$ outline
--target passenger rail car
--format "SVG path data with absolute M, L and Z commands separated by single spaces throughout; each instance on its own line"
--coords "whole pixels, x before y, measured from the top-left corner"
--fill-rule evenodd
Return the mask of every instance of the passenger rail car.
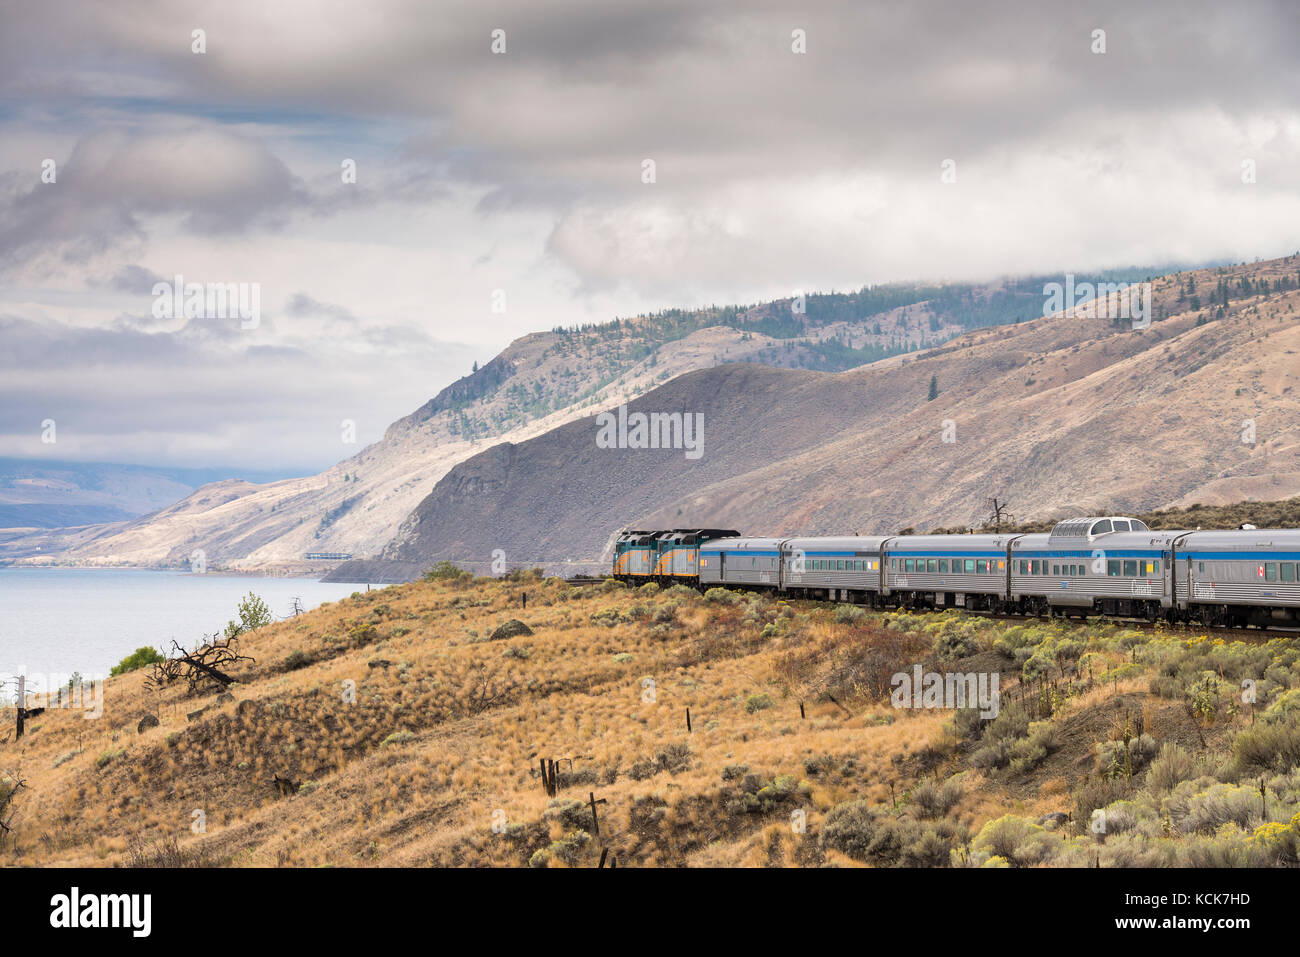
M 996 611 L 1002 609 L 1007 591 L 1008 535 L 927 535 L 923 536 L 899 536 L 887 540 L 882 595 L 905 607 L 955 607 Z
M 1180 536 L 1174 543 L 1175 564 L 1172 570 L 1176 605 L 1190 618 L 1207 625 L 1300 624 L 1300 530 L 1251 530 L 1190 532 Z
M 769 538 L 745 539 L 737 537 L 711 541 L 701 547 L 699 555 L 700 568 L 699 584 L 704 587 L 724 585 L 778 588 L 781 578 L 782 540 Z
M 869 603 L 878 599 L 881 586 L 880 568 L 882 544 L 889 539 L 883 537 L 811 537 L 787 539 L 781 543 L 783 564 L 780 590 L 802 597 Z
M 769 590 L 793 596 L 851 602 L 886 608 L 937 608 L 948 607 L 1042 615 L 1104 615 L 1199 622 L 1208 625 L 1300 625 L 1300 530 L 1154 531 L 1135 518 L 1108 516 L 1058 522 L 1050 534 L 796 537 L 792 538 L 747 538 L 732 530 L 624 531 L 616 540 L 613 575 L 620 580 Z
M 1107 518 L 1088 523 L 1060 522 L 1051 534 L 1018 535 L 1011 544 L 1010 603 L 1019 610 L 1036 614 L 1052 613 L 1085 615 L 1090 612 L 1152 620 L 1167 614 L 1174 605 L 1168 571 L 1175 541 L 1182 532 L 1152 531 L 1138 520 Z M 1114 528 L 1121 522 L 1128 524 L 1128 531 Z

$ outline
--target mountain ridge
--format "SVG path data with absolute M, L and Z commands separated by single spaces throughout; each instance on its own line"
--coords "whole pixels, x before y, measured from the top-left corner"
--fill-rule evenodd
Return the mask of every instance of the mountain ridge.
M 523 442 L 611 403 L 625 402 L 683 373 L 726 363 L 759 362 L 778 367 L 840 369 L 946 342 L 967 328 L 1012 321 L 1042 310 L 1042 276 L 976 284 L 893 284 L 744 306 L 665 311 L 632 319 L 531 333 L 516 340 L 491 362 L 443 388 L 420 408 L 392 423 L 380 440 L 316 475 L 270 483 L 201 489 L 144 517 L 107 525 L 0 537 L 0 560 L 183 568 L 198 550 L 209 567 L 302 574 L 327 572 L 334 564 L 305 558 L 312 553 L 378 554 L 415 507 L 453 467 L 499 441 Z M 1132 268 L 1091 277 L 1138 278 L 1143 271 Z
M 677 450 L 599 450 L 592 416 L 523 443 L 472 458 L 451 470 L 409 517 L 376 561 L 346 564 L 329 576 L 337 581 L 359 573 L 393 580 L 440 560 L 484 562 L 499 548 L 509 561 L 602 567 L 612 533 L 623 527 L 734 527 L 750 534 L 895 533 L 899 528 L 977 524 L 986 497 L 1007 497 L 1029 518 L 1066 511 L 1131 510 L 1252 498 L 1278 499 L 1300 492 L 1300 363 L 1291 357 L 1300 354 L 1300 257 L 1170 276 L 1152 283 L 1157 321 L 1141 329 L 1101 316 L 1096 302 L 1030 322 L 972 332 L 929 352 L 891 358 L 838 374 L 726 366 L 686 374 L 628 404 L 629 410 L 696 410 L 706 417 L 704 461 L 691 464 Z M 1247 422 L 1255 442 L 1240 441 Z

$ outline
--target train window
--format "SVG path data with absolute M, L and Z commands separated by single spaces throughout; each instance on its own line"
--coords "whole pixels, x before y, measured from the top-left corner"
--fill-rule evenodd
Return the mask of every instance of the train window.
M 897 570 L 897 559 L 890 559 L 890 566 L 891 570 Z
M 1296 567 L 1295 563 L 1289 562 L 1282 562 L 1280 568 L 1280 580 L 1284 582 L 1294 582 L 1296 579 Z
M 1053 564 L 1053 575 L 1058 577 L 1061 573 L 1059 564 Z
M 1138 573 L 1138 563 L 1133 560 L 1125 560 L 1123 563 L 1123 575 L 1129 577 L 1135 577 Z
M 1039 573 L 1039 564 L 1040 564 L 1038 560 L 1030 560 L 1030 573 L 1035 575 Z
M 914 571 L 914 559 L 905 559 L 905 566 L 904 570 L 908 572 Z
M 1121 562 L 1117 560 L 1107 560 L 1107 576 L 1114 577 L 1121 575 Z
M 1273 562 L 1271 563 L 1266 563 L 1266 580 L 1272 582 L 1278 581 L 1278 563 Z
M 1115 531 L 1130 531 L 1130 526 L 1128 520 L 1115 520 L 1113 526 Z
M 1090 534 L 1095 535 L 1105 533 L 1112 531 L 1112 524 L 1110 520 L 1106 519 L 1095 523 L 1090 531 Z
M 1131 521 L 1132 531 L 1150 531 L 1149 527 L 1144 522 L 1134 519 Z
M 1028 573 L 1028 562 L 1024 560 L 1020 560 L 1020 574 L 1024 575 Z
M 837 560 L 835 564 L 836 570 L 841 571 L 846 570 L 846 562 L 842 560 Z
M 933 573 L 938 571 L 938 561 L 935 559 L 927 559 L 927 571 Z
M 967 573 L 974 573 L 976 569 L 975 559 L 964 559 L 964 571 Z
M 938 569 L 940 573 L 948 573 L 948 559 L 938 559 Z
M 1198 562 L 1198 571 L 1202 573 L 1205 571 L 1205 566 L 1204 562 Z
M 988 570 L 987 565 L 988 564 L 986 560 L 977 560 L 976 567 L 977 565 L 977 573 L 981 574 L 985 574 Z
M 1160 574 L 1160 564 L 1159 559 L 1155 561 L 1151 562 L 1148 571 L 1152 574 Z

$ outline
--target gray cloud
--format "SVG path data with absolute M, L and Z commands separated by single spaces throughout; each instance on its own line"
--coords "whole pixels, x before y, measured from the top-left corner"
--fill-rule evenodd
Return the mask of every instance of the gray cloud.
M 446 362 L 443 342 L 478 336 L 477 359 L 527 330 L 656 308 L 759 298 L 900 278 L 965 278 L 1113 265 L 1274 255 L 1292 251 L 1300 201 L 1299 6 L 1285 2 L 890 3 L 587 0 L 423 3 L 397 0 L 315 17 L 247 1 L 182 6 L 135 0 L 93 5 L 50 0 L 6 7 L 0 49 L 0 286 L 5 351 L 32 363 L 11 368 L 7 398 L 75 396 L 131 442 L 133 401 L 152 409 L 172 387 L 206 397 L 175 402 L 189 422 L 222 405 L 226 388 L 263 391 L 262 418 L 307 423 L 333 395 L 383 396 L 374 415 L 391 419 L 415 407 L 468 364 L 468 349 Z M 261 281 L 267 314 L 255 338 L 210 321 L 171 325 L 146 314 L 150 280 L 183 272 L 192 279 Z M 76 370 L 116 365 L 134 374 L 115 379 L 122 396 L 97 405 Z M 491 317 L 484 307 L 493 288 L 510 290 L 510 316 Z M 59 160 L 58 184 L 40 184 L 34 162 Z M 190 30 L 206 29 L 208 53 L 190 53 Z M 342 159 L 357 160 L 358 183 L 339 183 Z M 506 30 L 507 54 L 491 54 L 489 33 Z M 807 54 L 791 53 L 793 29 L 806 30 Z M 955 161 L 956 183 L 940 183 L 940 163 Z M 1091 53 L 1093 30 L 1105 30 L 1106 54 Z M 656 162 L 656 183 L 640 181 L 645 158 Z M 1244 161 L 1256 164 L 1257 183 L 1242 183 Z

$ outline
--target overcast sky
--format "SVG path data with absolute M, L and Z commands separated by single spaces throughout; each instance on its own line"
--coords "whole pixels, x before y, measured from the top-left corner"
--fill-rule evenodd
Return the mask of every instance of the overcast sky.
M 757 300 L 901 279 L 965 279 L 1178 261 L 1272 257 L 1300 249 L 1300 5 L 1292 3 L 712 3 L 707 0 L 303 3 L 232 0 L 210 3 L 0 1 L 0 455 L 178 465 L 318 469 L 349 455 L 470 368 L 527 332 L 668 307 Z M 259 284 L 261 321 L 154 316 L 153 283 L 180 274 L 187 282 Z M 340 421 L 355 420 L 359 446 L 342 445 Z M 45 419 L 55 420 L 57 443 L 41 443 Z M 492 312 L 494 290 L 505 291 L 505 313 Z M 493 53 L 493 30 L 504 30 L 505 53 Z M 344 161 L 355 161 L 356 183 L 343 182 Z M 193 53 L 195 29 L 203 29 L 206 52 Z

